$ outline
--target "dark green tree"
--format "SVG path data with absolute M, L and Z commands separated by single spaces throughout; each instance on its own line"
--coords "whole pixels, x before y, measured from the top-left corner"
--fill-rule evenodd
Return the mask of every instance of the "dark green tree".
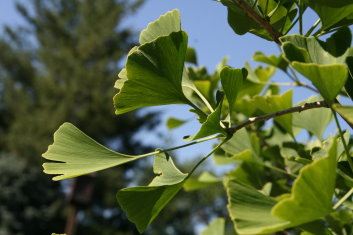
M 3 155 L 0 166 L 2 174 L 0 187 L 4 193 L 1 198 L 0 230 L 7 234 L 50 234 L 50 232 L 63 232 L 67 207 L 63 207 L 63 186 L 52 182 L 42 172 L 41 165 L 43 161 L 41 155 L 51 142 L 53 133 L 63 122 L 68 121 L 75 123 L 100 142 L 120 151 L 132 152 L 141 151 L 146 148 L 132 138 L 135 132 L 143 128 L 152 128 L 158 121 L 156 115 L 138 116 L 134 113 L 123 116 L 115 116 L 112 99 L 114 92 L 113 87 L 122 57 L 133 44 L 136 34 L 130 29 L 120 27 L 125 15 L 134 13 L 143 1 L 93 0 L 76 1 L 57 0 L 51 1 L 33 0 L 27 5 L 17 5 L 17 9 L 28 23 L 20 28 L 6 27 L 0 41 L 1 58 L 0 63 L 0 151 Z M 118 189 L 125 185 L 128 180 L 122 167 L 105 173 L 103 181 L 99 173 L 96 179 L 96 189 L 93 194 L 93 205 L 90 210 L 81 210 L 85 217 L 78 227 L 81 234 L 111 234 L 111 230 L 135 231 L 122 213 L 118 211 L 115 198 L 106 196 L 105 192 Z M 106 223 L 111 220 L 118 221 L 117 223 Z M 131 168 L 132 163 L 123 169 Z M 106 211 L 112 211 L 108 217 Z

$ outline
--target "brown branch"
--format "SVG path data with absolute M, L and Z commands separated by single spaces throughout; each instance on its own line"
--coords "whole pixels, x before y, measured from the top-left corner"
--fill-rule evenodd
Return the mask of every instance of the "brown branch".
M 263 18 L 256 12 L 243 0 L 232 0 L 242 9 L 243 9 L 246 14 L 261 26 L 269 33 L 271 37 L 277 44 L 281 45 L 281 43 L 279 39 L 279 37 L 284 36 L 274 28 L 267 20 Z
M 248 120 L 240 124 L 235 126 L 228 129 L 227 132 L 232 135 L 233 134 L 240 129 L 249 125 L 256 122 L 263 121 L 279 116 L 296 112 L 300 112 L 305 110 L 324 107 L 325 108 L 329 108 L 328 104 L 324 101 L 317 101 L 319 102 L 307 103 L 301 106 L 294 107 L 284 110 L 279 111 L 261 116 L 248 118 Z

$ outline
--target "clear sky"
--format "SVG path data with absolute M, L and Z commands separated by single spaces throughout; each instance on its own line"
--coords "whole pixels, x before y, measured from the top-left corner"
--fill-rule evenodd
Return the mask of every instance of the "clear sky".
M 228 25 L 227 20 L 227 8 L 218 2 L 210 0 L 147 0 L 145 4 L 138 10 L 137 14 L 128 17 L 122 25 L 133 28 L 139 31 L 145 28 L 148 23 L 157 19 L 160 15 L 176 8 L 180 9 L 183 30 L 187 32 L 189 36 L 189 46 L 194 47 L 197 52 L 199 64 L 205 65 L 211 73 L 215 67 L 225 55 L 229 57 L 228 64 L 233 67 L 242 67 L 245 62 L 251 62 L 251 58 L 254 52 L 261 51 L 267 54 L 278 54 L 279 50 L 276 44 L 259 38 L 251 34 L 247 34 L 242 36 L 236 35 Z M 199 127 L 198 121 L 194 121 L 169 133 L 164 126 L 160 126 L 160 131 L 167 133 L 167 138 L 171 142 L 163 147 L 171 147 L 183 143 L 181 138 L 186 135 L 195 134 Z M 20 17 L 16 12 L 13 0 L 1 0 L 0 5 L 0 25 L 8 24 L 15 25 L 23 23 Z M 183 119 L 193 118 L 193 115 L 188 112 L 188 107 L 182 106 L 174 105 L 172 106 L 165 106 L 155 109 L 146 109 L 149 110 L 162 110 L 164 120 L 169 116 L 171 116 Z M 191 147 L 184 151 L 179 151 L 177 155 L 192 155 L 203 154 L 211 149 L 211 143 L 206 143 L 201 146 Z M 150 143 L 158 143 L 160 138 L 143 132 L 139 137 Z M 295 93 L 294 102 L 295 103 L 306 98 L 311 94 L 299 88 L 299 93 Z M 318 17 L 310 13 L 307 17 L 308 22 L 314 23 Z M 283 75 L 277 75 L 276 80 L 286 82 Z

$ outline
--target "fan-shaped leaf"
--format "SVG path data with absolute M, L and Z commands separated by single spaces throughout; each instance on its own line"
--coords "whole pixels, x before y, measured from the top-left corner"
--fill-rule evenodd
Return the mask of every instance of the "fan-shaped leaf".
M 184 63 L 184 59 L 187 46 L 187 37 L 186 33 L 181 31 L 172 33 L 168 36 L 162 36 L 149 43 L 145 43 L 128 56 L 126 66 L 126 71 L 127 79 L 124 83 L 119 92 L 114 98 L 114 102 L 117 114 L 121 114 L 141 107 L 172 104 L 190 104 L 182 90 L 182 78 Z
M 158 154 L 155 156 L 154 169 L 154 173 L 158 175 L 152 181 L 149 186 L 143 186 L 127 188 L 120 190 L 116 195 L 118 202 L 123 210 L 127 215 L 128 219 L 135 224 L 139 232 L 142 233 L 150 225 L 160 212 L 166 205 L 177 193 L 182 187 L 188 174 L 184 174 L 177 169 L 174 164 L 171 157 L 167 158 L 165 154 Z
M 161 36 L 165 36 L 169 35 L 173 32 L 177 32 L 181 31 L 180 13 L 178 9 L 174 9 L 173 11 L 170 11 L 165 14 L 160 16 L 157 20 L 148 24 L 147 28 L 141 31 L 139 42 L 142 44 L 154 41 L 156 39 Z
M 55 176 L 52 180 L 61 180 L 87 174 L 119 165 L 138 159 L 140 157 L 136 157 L 122 154 L 113 151 L 100 144 L 85 134 L 72 124 L 68 123 L 64 123 L 54 134 L 54 143 L 48 147 L 48 149 L 42 156 L 47 159 L 56 162 L 47 162 L 43 164 L 44 172 L 48 174 L 59 174 L 59 176 Z
M 216 218 L 202 231 L 200 235 L 224 235 L 225 233 L 225 222 L 224 218 Z

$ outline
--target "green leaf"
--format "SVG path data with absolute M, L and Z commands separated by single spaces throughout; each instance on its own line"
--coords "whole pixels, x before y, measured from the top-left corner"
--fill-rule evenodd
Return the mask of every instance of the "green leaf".
M 192 136 L 191 140 L 194 140 L 208 136 L 219 133 L 225 135 L 223 136 L 227 136 L 227 132 L 225 130 L 221 125 L 221 116 L 222 100 L 216 109 L 216 110 L 209 115 L 206 120 L 202 125 L 200 129 L 196 135 L 194 136 Z
M 352 41 L 352 35 L 350 29 L 347 27 L 341 27 L 327 39 L 325 43 L 321 42 L 321 46 L 322 44 L 327 52 L 328 51 L 332 56 L 339 57 L 343 55 L 350 48 Z
M 272 113 L 283 110 L 288 109 L 292 107 L 292 90 L 289 90 L 281 95 L 263 96 L 258 96 L 254 97 L 254 104 L 258 109 L 267 114 Z M 288 115 L 284 115 L 277 117 L 273 118 L 281 127 L 285 129 L 288 133 L 293 134 L 292 125 L 292 114 L 286 114 Z
M 281 40 L 283 43 L 282 48 L 285 54 L 286 58 L 292 62 L 292 66 L 300 73 L 310 80 L 327 102 L 332 103 L 346 82 L 348 74 L 348 70 L 345 64 L 346 57 L 352 55 L 352 50 L 348 49 L 342 56 L 336 57 L 330 54 L 329 51 L 334 54 L 338 54 L 343 53 L 331 45 L 332 38 L 325 42 L 321 42 L 313 37 L 304 37 L 299 35 L 283 36 Z M 326 47 L 328 51 L 323 48 Z
M 191 104 L 184 94 L 182 88 L 182 78 L 184 63 L 184 59 L 187 46 L 187 34 L 181 31 L 172 33 L 168 36 L 162 36 L 151 42 L 143 44 L 128 56 L 126 65 L 127 79 L 124 83 L 119 92 L 114 98 L 114 102 L 117 114 L 121 114 L 141 107 L 172 104 Z
M 224 183 L 227 192 L 228 200 L 228 210 L 231 218 L 235 226 L 236 231 L 241 234 L 266 234 L 286 228 L 290 223 L 277 218 L 271 214 L 272 207 L 276 204 L 276 200 L 262 194 L 252 187 L 239 183 L 235 179 L 226 178 Z
M 255 163 L 248 161 L 243 161 L 242 163 L 238 164 L 234 170 L 230 171 L 227 175 L 228 176 L 243 184 L 250 185 L 256 188 L 260 188 L 263 184 L 263 167 L 257 163 Z
M 330 142 L 326 144 L 326 155 L 315 161 L 303 167 L 293 185 L 291 194 L 280 198 L 279 202 L 269 197 L 262 194 L 252 187 L 239 183 L 233 178 L 226 178 L 225 182 L 228 198 L 228 210 L 232 220 L 238 233 L 243 234 L 266 234 L 308 223 L 319 219 L 331 213 L 332 209 L 332 200 L 335 186 L 336 174 L 337 141 L 334 137 Z
M 334 105 L 333 106 L 334 110 L 340 114 L 344 119 L 345 117 L 345 120 L 349 121 L 350 124 L 353 124 L 353 106 L 344 106 L 336 104 Z
M 181 120 L 174 118 L 169 118 L 166 123 L 167 128 L 170 130 L 178 127 L 186 123 L 188 121 L 182 120 Z
M 336 1 L 328 0 L 330 1 L 314 0 L 308 0 L 307 3 L 319 16 L 322 22 L 321 30 L 328 30 L 328 29 L 344 25 L 349 25 L 353 23 L 353 3 L 348 0 L 340 1 Z
M 324 133 L 328 125 L 331 121 L 332 119 L 332 114 L 330 109 L 326 108 L 315 108 L 317 109 L 312 109 L 306 110 L 302 112 L 293 113 L 293 125 L 298 127 L 305 128 L 316 136 L 321 140 Z M 301 102 L 297 105 L 295 106 L 300 106 L 306 104 L 304 103 L 309 103 L 318 101 L 321 100 L 314 96 L 313 96 L 308 99 L 308 100 Z
M 267 56 L 265 55 L 261 52 L 255 52 L 254 57 L 253 55 L 253 60 L 256 61 L 268 64 L 269 65 L 271 65 L 284 71 L 286 71 L 288 64 L 288 63 L 284 58 L 282 54 L 278 56 L 274 55 Z
M 173 11 L 168 11 L 165 15 L 161 15 L 157 20 L 148 24 L 147 28 L 141 31 L 139 42 L 142 44 L 154 41 L 155 40 L 159 37 L 162 36 L 167 36 L 174 32 L 178 32 L 181 31 L 181 26 L 180 13 L 178 9 L 174 9 Z
M 74 177 L 98 171 L 139 159 L 139 157 L 137 157 L 121 154 L 113 151 L 100 144 L 85 134 L 76 127 L 70 123 L 63 123 L 54 134 L 54 143 L 48 147 L 48 149 L 42 156 L 46 159 L 51 160 L 56 162 L 47 162 L 43 164 L 44 172 L 48 174 L 60 174 L 52 179 L 54 180 L 60 180 Z
M 349 75 L 346 82 L 345 87 L 345 89 L 352 101 L 353 99 L 353 57 L 347 57 L 346 62 L 347 65 L 349 70 Z
M 208 172 L 204 172 L 197 178 L 188 178 L 184 185 L 184 190 L 186 191 L 190 191 L 197 190 L 202 188 L 207 187 L 216 183 L 221 182 L 221 179 L 216 177 L 210 173 Z
M 294 18 L 297 12 L 297 9 L 292 10 L 293 3 L 284 5 L 285 4 L 280 4 L 274 0 L 260 0 L 255 2 L 259 3 L 252 9 L 260 16 L 264 14 L 268 21 L 276 30 L 280 30 L 287 31 L 291 24 L 291 22 Z M 241 8 L 231 0 L 220 0 L 223 5 L 227 6 L 228 12 L 228 23 L 236 34 L 242 35 L 248 32 L 252 33 L 268 40 L 272 40 L 272 39 L 266 30 L 264 30 L 262 26 L 256 22 Z M 249 8 L 254 5 L 254 1 L 247 1 L 243 4 L 249 4 Z M 268 12 L 263 12 L 266 8 Z
M 126 214 L 129 220 L 135 224 L 139 232 L 142 233 L 150 225 L 160 212 L 182 187 L 188 174 L 184 174 L 177 169 L 174 164 L 171 157 L 167 158 L 164 154 L 158 154 L 155 156 L 154 169 L 154 173 L 159 175 L 152 180 L 149 186 L 141 186 L 122 189 L 116 195 L 118 202 L 122 209 Z
M 234 133 L 234 134 L 231 139 L 230 139 L 224 144 L 221 147 L 224 151 L 232 156 L 231 159 L 237 160 L 248 160 L 253 161 L 258 158 L 258 151 L 256 147 L 255 146 L 257 145 L 258 139 L 252 139 L 250 135 L 248 133 L 245 128 L 243 128 Z
M 337 154 L 337 140 L 334 138 L 328 146 L 327 151 L 327 156 L 319 159 L 303 167 L 292 188 L 292 192 L 290 197 L 282 200 L 272 209 L 272 214 L 283 220 L 290 221 L 291 224 L 298 225 L 316 220 L 332 212 L 332 200 L 334 192 L 336 179 L 336 170 L 337 166 L 336 162 Z
M 202 231 L 200 235 L 224 235 L 225 233 L 225 222 L 224 218 L 216 218 Z
M 249 96 L 251 97 L 258 94 L 262 91 L 265 86 L 265 83 L 272 77 L 276 70 L 276 68 L 272 66 L 264 67 L 259 66 L 254 71 L 251 67 L 249 63 L 245 63 L 244 67 L 245 67 L 248 72 L 248 74 L 247 78 L 244 82 L 241 90 L 239 91 L 238 98 L 240 98 L 248 95 Z
M 221 83 L 228 101 L 229 105 L 229 113 L 232 113 L 238 94 L 242 87 L 243 81 L 246 79 L 247 75 L 247 71 L 245 68 L 241 69 L 235 69 L 228 67 L 224 67 L 221 71 L 220 75 L 221 79 Z
M 345 84 L 348 75 L 348 71 L 346 66 L 337 64 L 338 65 L 322 65 L 308 64 L 293 62 L 293 67 L 300 73 L 309 79 L 310 79 L 314 86 L 318 89 L 320 93 L 325 99 L 327 101 L 331 103 L 335 100 L 337 96 Z
M 193 64 L 197 65 L 197 61 L 196 52 L 194 48 L 188 47 L 187 50 L 186 55 L 185 62 L 193 63 Z

